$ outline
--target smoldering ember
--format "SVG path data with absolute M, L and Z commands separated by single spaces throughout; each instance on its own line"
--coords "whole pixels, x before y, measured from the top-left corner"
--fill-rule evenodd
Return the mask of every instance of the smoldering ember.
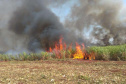
M 33 0 L 1 0 L 0 3 L 0 11 L 1 9 L 0 16 L 0 47 L 0 51 L 4 53 L 17 53 L 28 52 L 26 53 L 33 52 L 39 52 L 48 50 L 51 48 L 55 48 L 55 43 L 58 42 L 61 36 L 63 37 L 63 41 L 66 42 L 66 43 L 68 47 L 71 43 L 72 44 L 74 49 L 76 42 L 81 45 L 83 42 L 87 48 L 87 46 L 98 45 L 102 46 L 105 45 L 110 45 L 125 44 L 126 42 L 126 23 L 125 8 L 123 4 L 122 0 L 91 0 L 80 0 L 76 1 L 79 3 L 75 4 L 74 3 L 70 9 L 70 13 L 68 13 L 67 18 L 63 17 L 64 18 L 65 18 L 64 22 L 59 21 L 61 18 L 55 14 L 52 10 L 53 9 L 62 7 L 66 4 L 67 4 L 69 8 L 69 4 L 70 6 L 72 1 L 64 0 Z M 61 13 L 65 12 L 65 9 L 63 12 L 61 9 Z M 87 37 L 87 31 L 89 35 Z

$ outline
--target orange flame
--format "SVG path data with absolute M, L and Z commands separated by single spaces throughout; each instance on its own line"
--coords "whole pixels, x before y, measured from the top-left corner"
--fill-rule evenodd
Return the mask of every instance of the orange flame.
M 75 54 L 69 57 L 72 57 L 73 56 L 73 59 L 89 59 L 90 60 L 95 59 L 95 56 L 93 52 L 88 54 L 86 51 L 85 46 L 84 44 L 78 45 L 80 44 L 76 43 L 76 50 Z M 54 52 L 56 56 L 56 58 L 61 59 L 62 57 L 62 53 L 61 52 L 62 50 L 67 51 L 67 50 L 72 51 L 72 44 L 68 46 L 68 49 L 66 44 L 67 43 L 63 42 L 63 38 L 62 36 L 59 40 L 59 43 L 55 43 L 55 47 L 53 51 L 51 47 L 49 48 L 49 52 Z
M 61 37 L 59 40 L 60 47 L 60 51 L 64 50 L 63 49 L 63 45 L 62 42 L 63 38 Z
M 77 42 L 76 45 L 76 53 L 74 54 L 74 58 L 72 59 L 83 59 L 84 57 L 83 53 L 81 49 L 81 47 Z
M 50 46 L 49 51 L 50 52 L 52 52 L 52 48 Z

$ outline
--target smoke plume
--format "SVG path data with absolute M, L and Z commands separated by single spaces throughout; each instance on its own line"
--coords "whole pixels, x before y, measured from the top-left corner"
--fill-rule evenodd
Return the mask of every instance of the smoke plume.
M 79 3 L 74 5 L 71 10 L 72 10 L 71 14 L 70 14 L 68 19 L 66 21 L 66 27 L 71 28 L 75 30 L 82 31 L 84 31 L 84 29 L 92 30 L 91 37 L 96 39 L 97 40 L 97 44 L 102 45 L 118 44 L 122 44 L 126 42 L 126 37 L 125 39 L 126 33 L 125 34 L 126 29 L 126 25 L 123 24 L 126 24 L 126 18 L 122 17 L 125 13 L 124 11 L 121 11 L 123 7 L 122 0 L 79 0 Z M 108 42 L 111 40 L 109 39 L 113 39 L 112 43 Z M 123 18 L 123 20 L 120 19 Z
M 15 50 L 19 52 L 38 52 L 40 51 L 49 49 L 49 47 L 54 47 L 56 41 L 57 43 L 61 35 L 67 43 L 70 43 L 77 40 L 78 39 L 74 34 L 73 32 L 68 29 L 64 28 L 64 27 L 60 22 L 58 17 L 53 13 L 49 10 L 47 6 L 50 4 L 45 0 L 29 0 L 15 1 L 10 0 L 15 3 L 15 8 L 7 12 L 9 13 L 6 14 L 10 13 L 10 15 L 7 19 L 7 23 L 6 21 L 7 26 L 6 27 L 1 29 L 3 33 L 1 35 L 0 39 L 1 39 L 5 40 L 1 42 L 0 45 L 1 46 L 5 49 L 1 49 L 4 50 L 10 50 L 10 52 L 14 52 L 12 51 Z M 7 2 L 6 0 L 5 4 Z M 8 52 L 9 54 L 9 51 Z
M 64 25 L 60 22 L 58 17 L 48 8 L 51 7 L 59 7 L 66 4 L 69 0 L 17 0 L 1 0 L 0 3 L 0 51 L 4 52 L 8 51 L 7 53 L 15 51 L 15 50 L 19 52 L 38 52 L 44 50 L 49 49 L 49 47 L 54 47 L 55 42 L 57 42 L 61 35 L 64 39 L 63 40 L 68 44 L 76 42 L 80 42 L 78 43 L 84 42 L 86 46 L 87 45 L 95 44 L 102 45 L 121 44 L 126 43 L 126 20 L 125 13 L 126 7 L 124 7 L 121 0 L 78 0 L 78 3 L 75 3 L 72 7 L 70 13 L 66 19 L 64 20 L 65 24 Z M 85 29 L 87 31 L 91 31 L 89 35 L 90 35 L 88 39 L 85 38 L 87 38 L 84 33 L 85 33 Z

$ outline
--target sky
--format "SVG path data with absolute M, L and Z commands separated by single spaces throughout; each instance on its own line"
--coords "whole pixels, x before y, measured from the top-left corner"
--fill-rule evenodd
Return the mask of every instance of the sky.
M 56 14 L 60 19 L 60 20 L 63 24 L 66 17 L 67 18 L 70 13 L 72 5 L 73 6 L 76 2 L 77 4 L 77 0 L 76 1 L 70 0 L 67 2 L 67 3 L 62 6 L 55 8 L 51 8 L 52 12 Z
M 126 5 L 126 0 L 123 0 L 124 5 Z

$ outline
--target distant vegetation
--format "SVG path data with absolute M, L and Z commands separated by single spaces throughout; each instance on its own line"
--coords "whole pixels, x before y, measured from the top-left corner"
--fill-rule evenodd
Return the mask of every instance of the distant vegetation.
M 51 52 L 46 52 L 36 53 L 32 53 L 28 54 L 24 52 L 25 53 L 17 55 L 13 56 L 13 55 L 0 54 L 0 61 L 10 61 L 14 60 L 21 61 L 25 61 L 29 60 L 27 61 L 43 60 L 59 59 L 68 59 L 73 58 L 73 56 L 76 52 L 73 48 L 72 50 L 68 50 L 56 51 L 55 50 Z M 94 46 L 86 49 L 87 53 L 86 51 L 85 55 L 89 55 L 91 53 L 95 53 L 92 55 L 95 55 L 95 59 L 98 60 L 104 60 L 108 61 L 106 60 L 121 61 L 119 60 L 124 61 L 126 61 L 126 45 L 119 45 L 117 46 L 110 46 L 100 47 Z

